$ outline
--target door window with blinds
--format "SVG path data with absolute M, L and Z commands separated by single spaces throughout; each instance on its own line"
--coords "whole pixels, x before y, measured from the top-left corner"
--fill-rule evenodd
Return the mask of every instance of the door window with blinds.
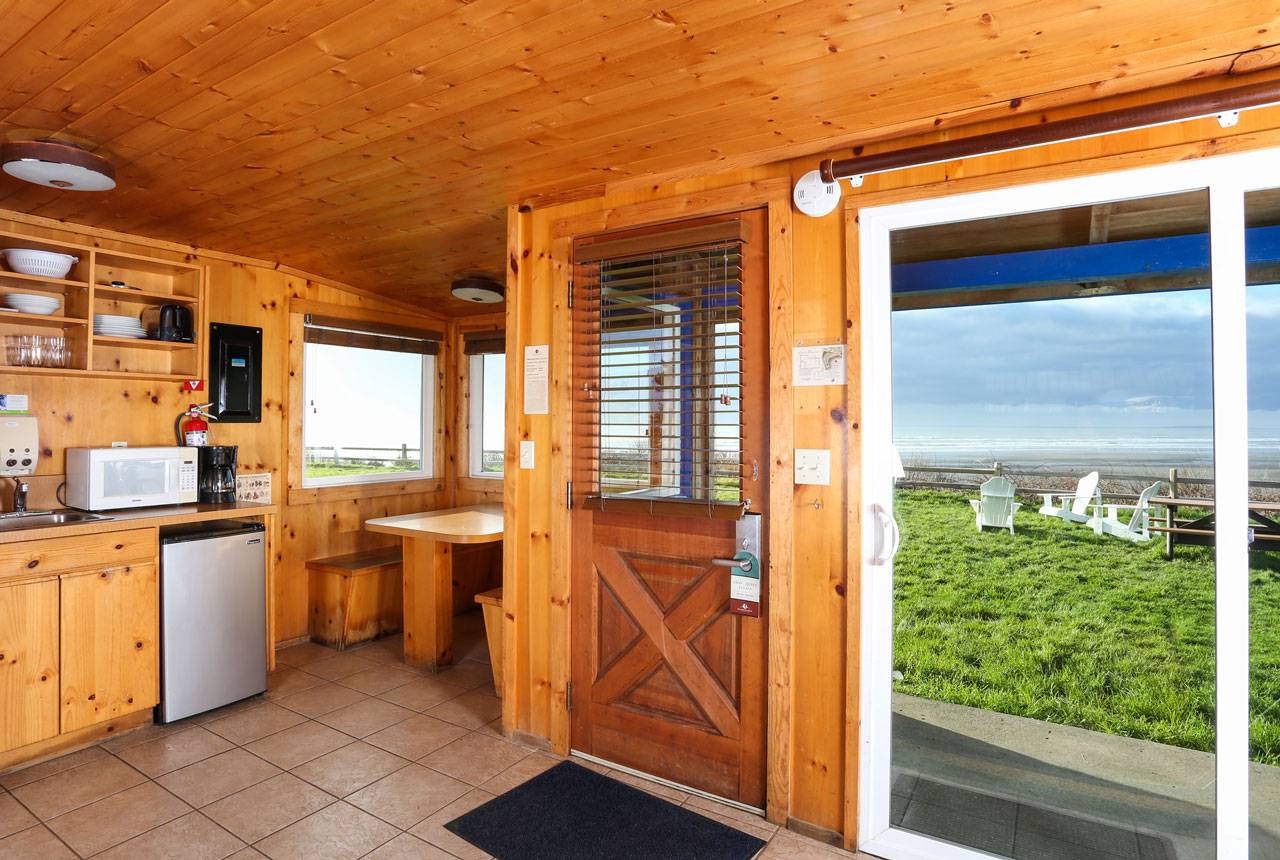
M 742 300 L 741 253 L 746 231 L 740 220 L 729 220 L 655 233 L 581 240 L 574 247 L 574 304 L 578 424 L 591 438 L 577 438 L 575 477 L 588 504 L 607 507 L 609 500 L 637 500 L 657 509 L 668 506 L 655 503 L 693 503 L 727 510 L 742 505 Z
M 304 321 L 303 485 L 309 487 L 432 477 L 434 467 L 433 452 L 436 373 L 436 359 L 442 334 L 436 331 L 307 314 Z

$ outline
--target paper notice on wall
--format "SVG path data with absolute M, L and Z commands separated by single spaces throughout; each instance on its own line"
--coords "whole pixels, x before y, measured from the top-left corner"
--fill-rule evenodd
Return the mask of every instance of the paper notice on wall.
M 842 343 L 831 345 L 803 346 L 793 348 L 793 372 L 795 387 L 814 386 L 842 385 L 846 384 L 846 348 Z
M 525 347 L 524 358 L 524 386 L 523 397 L 524 405 L 523 412 L 527 415 L 543 415 L 549 413 L 549 395 L 548 391 L 549 369 L 549 345 L 530 345 Z
M 236 497 L 238 501 L 271 504 L 272 498 L 271 473 L 254 473 L 252 474 L 237 474 L 236 479 Z
M 7 414 L 24 414 L 28 412 L 29 407 L 28 396 L 24 394 L 0 394 L 0 413 Z

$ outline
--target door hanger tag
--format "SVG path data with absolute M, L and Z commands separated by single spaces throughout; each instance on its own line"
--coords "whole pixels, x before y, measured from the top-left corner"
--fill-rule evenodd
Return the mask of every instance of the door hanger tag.
M 760 617 L 760 597 L 761 593 L 760 562 L 756 556 L 746 551 L 738 551 L 733 560 L 745 563 L 745 569 L 733 568 L 730 578 L 730 603 L 729 610 L 731 614 L 753 617 Z

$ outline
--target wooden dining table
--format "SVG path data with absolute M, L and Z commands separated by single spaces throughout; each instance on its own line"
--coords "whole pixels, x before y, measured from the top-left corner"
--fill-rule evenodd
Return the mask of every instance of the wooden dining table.
M 503 510 L 501 504 L 485 504 L 370 519 L 364 522 L 365 530 L 400 536 L 402 540 L 403 622 L 404 656 L 408 664 L 435 669 L 449 665 L 453 659 L 453 545 L 492 543 L 502 541 L 504 525 Z

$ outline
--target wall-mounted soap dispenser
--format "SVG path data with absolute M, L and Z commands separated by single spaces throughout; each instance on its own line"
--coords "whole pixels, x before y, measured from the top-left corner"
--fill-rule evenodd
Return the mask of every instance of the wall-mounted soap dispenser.
M 38 425 L 36 417 L 27 415 L 0 415 L 0 476 L 9 477 L 29 476 L 35 473 L 39 458 Z

